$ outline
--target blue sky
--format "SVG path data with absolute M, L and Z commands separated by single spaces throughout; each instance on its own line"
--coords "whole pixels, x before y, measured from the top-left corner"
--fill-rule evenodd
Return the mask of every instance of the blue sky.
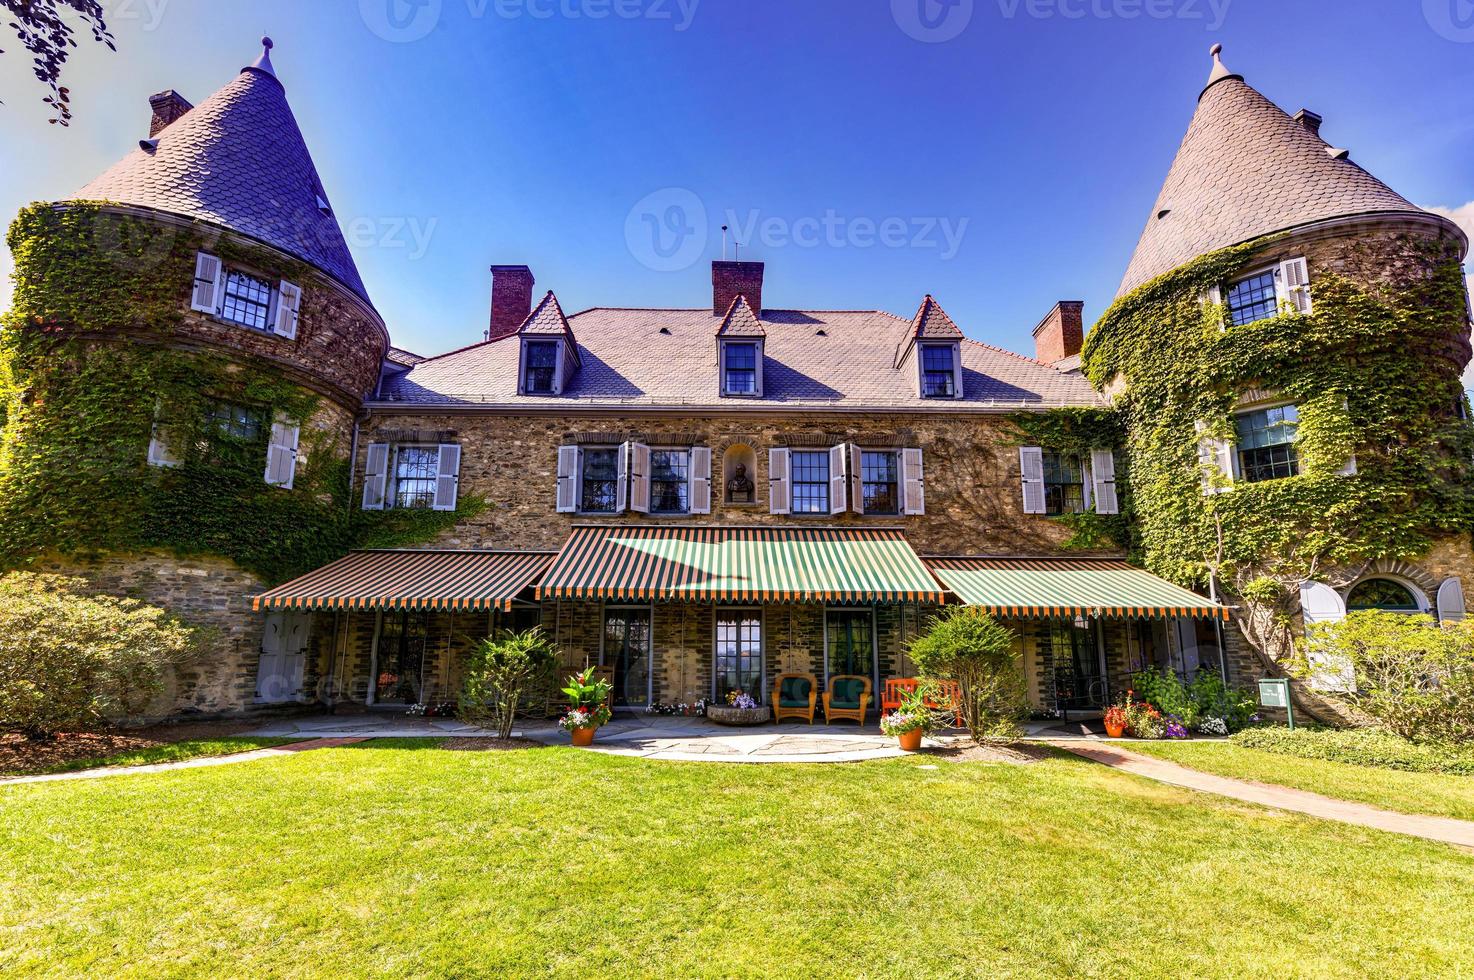
M 399 345 L 430 354 L 478 340 L 488 318 L 489 264 L 525 262 L 570 312 L 590 306 L 700 306 L 710 301 L 708 261 L 720 256 L 722 222 L 748 238 L 741 257 L 767 261 L 767 307 L 878 308 L 909 316 L 930 291 L 970 336 L 1031 354 L 1030 331 L 1057 298 L 1085 299 L 1087 323 L 1108 305 L 1209 70 L 1208 46 L 1223 42 L 1226 64 L 1291 112 L 1304 105 L 1325 116 L 1325 136 L 1417 204 L 1455 209 L 1474 232 L 1474 3 L 1446 0 L 948 0 L 764 0 L 250 0 L 107 0 L 118 53 L 84 41 L 67 72 L 77 118 L 69 129 L 52 126 L 13 37 L 0 39 L 0 212 L 71 193 L 146 135 L 149 94 L 171 86 L 198 103 L 255 57 L 262 32 L 275 38 L 274 60 L 371 293 Z

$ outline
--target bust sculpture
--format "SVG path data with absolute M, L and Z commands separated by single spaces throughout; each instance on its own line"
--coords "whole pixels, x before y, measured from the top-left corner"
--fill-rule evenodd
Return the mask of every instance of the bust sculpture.
M 754 483 L 747 475 L 745 463 L 738 463 L 735 468 L 733 477 L 726 482 L 726 498 L 728 503 L 753 503 Z

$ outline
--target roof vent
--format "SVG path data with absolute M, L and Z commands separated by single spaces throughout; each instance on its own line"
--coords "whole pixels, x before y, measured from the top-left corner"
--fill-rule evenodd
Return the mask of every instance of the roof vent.
M 824 328 L 820 328 L 815 331 L 815 336 L 828 336 L 827 332 Z
M 248 69 L 253 69 L 275 78 L 277 77 L 270 58 L 270 52 L 275 44 L 269 36 L 262 36 L 261 41 L 263 51 L 251 65 L 247 66 Z
M 147 138 L 139 141 L 139 146 L 143 151 L 151 154 L 155 152 L 158 146 L 159 141 L 155 138 Z
M 1326 151 L 1333 159 L 1340 160 L 1349 160 L 1349 149 L 1327 146 Z
M 1318 135 L 1323 121 L 1323 117 L 1309 109 L 1301 108 L 1294 116 L 1294 121 L 1298 123 L 1313 134 Z
M 671 331 L 668 327 L 662 326 L 658 332 L 664 335 L 671 335 Z
M 315 195 L 317 209 L 323 214 L 327 216 L 332 216 L 332 209 L 330 205 L 320 192 Z
M 1160 220 L 1164 219 L 1170 215 L 1173 209 L 1171 205 L 1167 204 L 1157 211 L 1155 219 Z

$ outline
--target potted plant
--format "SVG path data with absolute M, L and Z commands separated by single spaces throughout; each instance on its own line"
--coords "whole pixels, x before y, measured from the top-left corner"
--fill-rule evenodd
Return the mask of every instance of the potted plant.
M 1111 738 L 1122 738 L 1127 726 L 1127 714 L 1125 708 L 1120 705 L 1113 705 L 1106 710 L 1103 719 L 1107 736 Z
M 1153 740 L 1161 739 L 1166 732 L 1167 725 L 1161 712 L 1150 703 L 1135 701 L 1134 691 L 1128 691 L 1124 711 L 1127 731 L 1134 737 Z
M 926 703 L 926 693 L 918 688 L 904 696 L 899 707 L 880 718 L 880 729 L 884 735 L 898 738 L 900 750 L 910 752 L 918 751 L 923 735 L 933 730 L 936 724 L 935 712 Z
M 569 709 L 559 721 L 559 727 L 570 732 L 573 746 L 587 746 L 591 744 L 597 729 L 610 721 L 611 713 L 607 703 L 612 686 L 608 680 L 594 678 L 594 668 L 590 667 L 584 670 L 581 674 L 570 676 L 562 692 L 568 697 Z
M 707 704 L 705 711 L 706 717 L 715 723 L 724 725 L 743 726 L 760 724 L 769 721 L 771 717 L 770 707 L 761 704 L 746 691 L 734 690 L 728 693 L 725 705 Z

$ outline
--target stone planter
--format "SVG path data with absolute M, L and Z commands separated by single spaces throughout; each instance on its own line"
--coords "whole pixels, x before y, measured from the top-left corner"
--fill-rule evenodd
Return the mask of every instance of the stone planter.
M 764 705 L 748 709 L 713 705 L 706 708 L 706 717 L 716 724 L 728 726 L 749 726 L 763 724 L 771 719 L 771 706 Z

